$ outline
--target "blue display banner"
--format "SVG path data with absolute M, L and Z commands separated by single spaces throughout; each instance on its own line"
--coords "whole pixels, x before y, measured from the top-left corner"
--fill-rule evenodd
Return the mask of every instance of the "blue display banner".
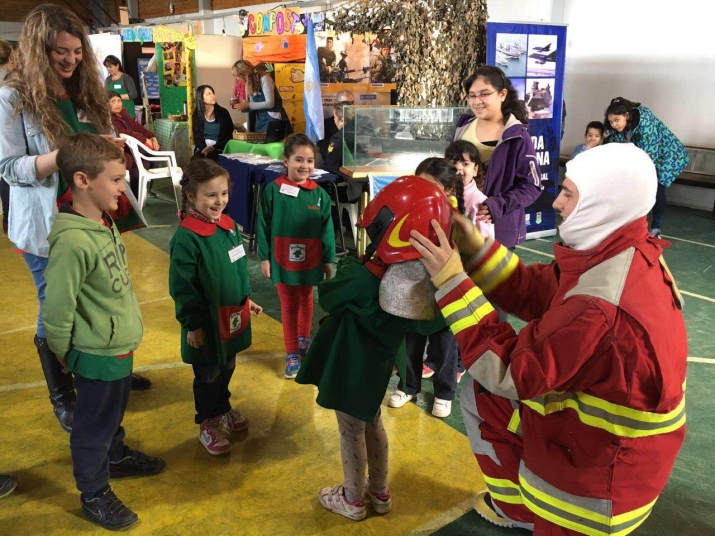
M 514 23 L 487 23 L 487 43 L 486 64 L 501 68 L 511 81 L 519 96 L 525 103 L 529 117 L 529 129 L 541 170 L 544 191 L 537 201 L 526 210 L 527 239 L 556 235 L 556 215 L 551 205 L 558 194 L 558 170 L 562 127 L 564 72 L 565 66 L 566 26 Z
M 147 92 L 147 97 L 150 99 L 160 99 L 159 88 L 159 81 L 157 73 L 145 72 L 150 61 L 150 58 L 138 58 L 137 61 L 140 77 L 143 75 L 145 79 Z

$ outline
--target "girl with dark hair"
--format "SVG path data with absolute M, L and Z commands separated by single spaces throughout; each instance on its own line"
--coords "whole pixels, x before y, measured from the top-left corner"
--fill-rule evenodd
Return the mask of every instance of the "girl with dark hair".
M 135 114 L 134 99 L 138 98 L 138 94 L 134 80 L 124 70 L 120 60 L 115 55 L 108 55 L 104 60 L 103 64 L 109 73 L 109 75 L 105 80 L 105 88 L 109 91 L 113 91 L 119 94 L 123 105 L 130 117 L 134 118 Z
M 659 184 L 657 190 L 655 204 L 652 211 L 651 235 L 657 238 L 661 237 L 661 227 L 667 204 L 665 189 L 679 176 L 689 161 L 687 150 L 679 139 L 646 107 L 637 102 L 630 101 L 621 97 L 613 99 L 606 110 L 604 124 L 606 126 L 604 143 L 632 143 L 647 153 L 655 165 Z
M 208 85 L 202 85 L 197 88 L 195 100 L 196 104 L 192 117 L 192 125 L 195 150 L 194 158 L 208 157 L 215 161 L 223 151 L 227 142 L 232 138 L 233 130 L 233 124 L 229 111 L 217 104 L 214 89 Z
M 405 378 L 400 377 L 396 390 L 388 399 L 388 407 L 401 408 L 421 392 L 421 382 L 425 372 L 433 372 L 427 377 L 433 377 L 434 397 L 432 415 L 439 418 L 447 418 L 451 413 L 452 403 L 456 396 L 457 384 L 464 370 L 459 360 L 458 347 L 454 336 L 447 326 L 443 316 L 439 314 L 432 321 L 408 321 L 406 336 L 406 363 Z M 454 164 L 445 158 L 430 157 L 424 160 L 417 167 L 415 175 L 440 185 L 460 214 L 464 214 L 463 182 Z M 430 364 L 427 368 L 422 364 L 426 346 L 427 356 L 426 362 Z
M 496 239 L 510 249 L 524 241 L 526 233 L 525 209 L 539 197 L 542 190 L 540 172 L 535 152 L 526 123 L 527 115 L 523 102 L 519 98 L 511 82 L 498 67 L 485 66 L 480 68 L 463 82 L 469 106 L 474 115 L 466 114 L 459 118 L 453 140 L 467 140 L 477 147 L 482 165 L 486 167 L 484 193 L 488 197 L 479 207 L 477 214 L 479 220 L 494 224 Z
M 211 455 L 227 454 L 231 448 L 228 438 L 229 433 L 245 430 L 249 423 L 239 410 L 231 406 L 229 384 L 235 368 L 236 354 L 250 347 L 252 339 L 250 317 L 261 314 L 262 308 L 250 299 L 252 292 L 248 276 L 248 262 L 238 225 L 223 212 L 228 202 L 230 182 L 228 172 L 213 161 L 203 159 L 191 161 L 181 181 L 182 207 L 180 214 L 182 221 L 170 243 L 170 293 L 176 304 L 176 317 L 181 325 L 181 355 L 184 362 L 192 365 L 194 374 L 195 423 L 200 426 L 199 440 Z

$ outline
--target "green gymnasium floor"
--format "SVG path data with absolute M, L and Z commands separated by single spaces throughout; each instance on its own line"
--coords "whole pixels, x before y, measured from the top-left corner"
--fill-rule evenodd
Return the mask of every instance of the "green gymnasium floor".
M 133 393 L 125 420 L 128 444 L 167 459 L 168 470 L 154 478 L 113 481 L 114 490 L 141 518 L 131 533 L 171 535 L 214 534 L 346 534 L 367 535 L 400 534 L 477 535 L 528 534 L 524 531 L 500 529 L 485 522 L 472 509 L 472 496 L 485 486 L 467 442 L 457 400 L 450 417 L 442 421 L 431 416 L 432 384 L 427 379 L 417 400 L 400 409 L 383 407 L 383 416 L 391 443 L 391 483 L 395 509 L 387 516 L 368 515 L 367 520 L 357 523 L 324 511 L 317 501 L 318 488 L 337 483 L 341 478 L 338 437 L 334 414 L 315 405 L 315 389 L 282 379 L 283 356 L 279 301 L 274 288 L 262 277 L 255 254 L 249 260 L 254 296 L 267 313 L 254 324 L 254 347 L 240 356 L 232 384 L 233 401 L 252 422 L 248 431 L 233 438 L 231 455 L 212 458 L 198 442 L 192 411 L 191 370 L 179 362 L 179 333 L 167 287 L 169 241 L 177 224 L 173 196 L 167 185 L 157 183 L 160 199 L 149 199 L 145 213 L 152 227 L 125 235 L 133 278 L 145 320 L 145 334 L 134 365 L 155 383 L 150 391 Z M 32 339 L 37 305 L 32 284 L 24 263 L 3 235 L 0 239 L 0 278 L 3 282 L 3 307 L 0 311 L 0 403 L 6 428 L 0 439 L 0 472 L 16 475 L 19 483 L 14 494 L 0 501 L 0 535 L 105 534 L 82 517 L 72 476 L 67 437 L 53 417 Z M 669 206 L 665 231 L 673 246 L 664 254 L 686 299 L 685 314 L 689 337 L 688 397 L 688 435 L 669 483 L 650 517 L 635 534 L 644 535 L 715 535 L 715 471 L 710 466 L 715 430 L 708 419 L 715 414 L 715 403 L 707 394 L 715 381 L 715 223 L 708 213 Z M 526 263 L 550 262 L 552 239 L 531 241 L 516 251 Z M 316 306 L 315 325 L 323 313 Z M 387 394 L 396 387 L 394 378 Z

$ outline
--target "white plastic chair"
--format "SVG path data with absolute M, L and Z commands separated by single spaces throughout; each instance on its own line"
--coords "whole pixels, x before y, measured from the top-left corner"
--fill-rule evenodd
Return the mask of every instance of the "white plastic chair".
M 183 172 L 181 168 L 177 166 L 175 155 L 173 151 L 155 151 L 145 146 L 134 137 L 124 134 L 120 134 L 131 151 L 139 171 L 139 179 L 137 200 L 140 208 L 144 208 L 148 194 L 148 183 L 152 180 L 166 178 L 171 178 L 174 190 L 177 207 L 180 208 L 181 204 L 181 189 L 180 182 L 183 176 Z M 142 161 L 157 162 L 163 163 L 165 167 L 146 169 Z

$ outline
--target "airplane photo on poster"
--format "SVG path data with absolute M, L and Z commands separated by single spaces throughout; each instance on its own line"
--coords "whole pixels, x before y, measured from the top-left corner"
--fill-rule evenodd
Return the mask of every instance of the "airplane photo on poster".
M 535 59 L 537 64 L 543 65 L 547 62 L 556 62 L 556 51 L 547 54 L 545 53 L 537 53 L 535 52 L 529 55 L 529 58 Z
M 555 76 L 558 46 L 557 45 L 557 36 L 553 35 L 533 34 L 528 34 L 528 41 L 527 64 L 527 77 L 551 77 Z

